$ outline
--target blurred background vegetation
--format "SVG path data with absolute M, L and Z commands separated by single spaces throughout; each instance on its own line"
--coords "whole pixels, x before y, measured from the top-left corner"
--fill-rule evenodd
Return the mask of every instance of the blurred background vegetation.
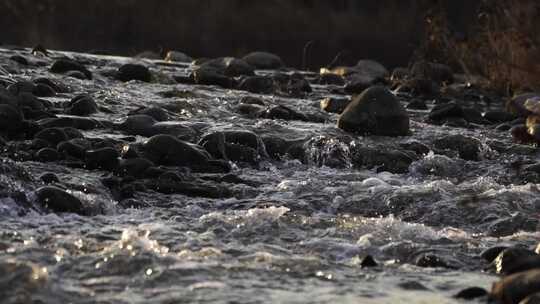
M 302 50 L 308 41 L 312 41 L 307 62 L 312 69 L 327 65 L 341 51 L 341 64 L 351 64 L 362 58 L 376 59 L 389 66 L 406 65 L 411 56 L 424 39 L 426 14 L 436 5 L 442 6 L 445 13 L 446 25 L 451 27 L 451 33 L 466 33 L 469 25 L 476 17 L 476 6 L 479 1 L 454 0 L 450 1 L 416 0 L 281 0 L 162 0 L 156 1 L 138 0 L 1 0 L 0 11 L 4 13 L 0 21 L 0 44 L 31 46 L 39 44 L 52 49 L 83 51 L 97 51 L 125 55 L 134 55 L 146 50 L 157 51 L 161 48 L 179 50 L 195 57 L 240 56 L 254 50 L 264 50 L 279 54 L 288 65 L 300 67 L 302 63 Z

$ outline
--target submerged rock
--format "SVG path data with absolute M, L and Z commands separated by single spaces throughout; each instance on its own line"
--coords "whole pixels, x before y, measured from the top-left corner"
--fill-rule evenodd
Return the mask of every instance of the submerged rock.
M 360 95 L 354 98 L 352 102 L 348 105 L 341 115 L 338 121 L 338 128 L 355 133 L 376 135 L 389 136 L 405 136 L 410 134 L 409 125 L 409 116 L 404 108 L 392 93 L 385 88 L 380 86 L 375 86 L 366 90 Z

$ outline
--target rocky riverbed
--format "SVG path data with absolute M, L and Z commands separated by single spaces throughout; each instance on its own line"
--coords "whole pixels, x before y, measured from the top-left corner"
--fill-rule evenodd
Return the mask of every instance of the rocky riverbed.
M 362 59 L 357 66 L 326 70 L 322 74 L 288 69 L 278 56 L 259 52 L 243 58 L 193 59 L 183 53 L 170 53 L 166 61 L 53 51 L 11 48 L 0 50 L 0 158 L 0 295 L 5 303 L 177 303 L 208 302 L 239 303 L 459 303 L 468 299 L 484 304 L 489 298 L 513 304 L 540 290 L 538 249 L 540 165 L 536 146 L 534 94 L 513 100 L 505 110 L 503 98 L 476 87 L 474 82 L 441 65 L 419 62 L 410 69 L 397 69 L 390 73 L 378 63 Z

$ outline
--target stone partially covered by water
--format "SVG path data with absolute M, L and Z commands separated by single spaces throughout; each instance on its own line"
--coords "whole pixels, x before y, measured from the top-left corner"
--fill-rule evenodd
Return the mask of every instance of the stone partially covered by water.
M 53 51 L 40 58 L 25 49 L 0 49 L 0 262 L 2 303 L 142 303 L 211 302 L 260 303 L 272 302 L 401 303 L 455 303 L 464 299 L 495 297 L 512 301 L 534 301 L 538 260 L 539 194 L 536 147 L 513 143 L 509 129 L 517 125 L 527 134 L 526 119 L 517 120 L 499 105 L 467 102 L 455 96 L 470 96 L 471 90 L 443 66 L 424 64 L 403 72 L 418 78 L 390 92 L 387 68 L 372 60 L 362 60 L 355 66 L 326 70 L 321 74 L 285 68 L 281 59 L 273 54 L 256 52 L 241 58 L 197 59 L 192 66 L 184 53 L 169 53 L 167 60 L 117 57 Z M 537 110 L 524 99 L 523 107 L 529 115 Z M 498 282 L 489 296 L 484 295 L 493 282 Z M 495 126 L 506 122 L 506 129 Z

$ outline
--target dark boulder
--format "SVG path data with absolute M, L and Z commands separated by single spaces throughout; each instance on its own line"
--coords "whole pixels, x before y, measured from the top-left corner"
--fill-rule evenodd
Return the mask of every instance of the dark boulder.
M 274 84 L 272 79 L 267 77 L 261 76 L 251 76 L 242 79 L 238 85 L 237 89 L 247 91 L 252 93 L 265 94 L 271 94 L 274 90 Z
M 169 135 L 155 135 L 146 141 L 143 146 L 143 149 L 145 157 L 156 164 L 168 166 L 178 166 L 195 167 L 207 164 L 211 156 L 201 147 L 178 139 Z
M 368 89 L 358 96 L 354 98 L 341 115 L 338 121 L 338 127 L 346 131 L 362 134 L 367 134 L 387 136 L 404 136 L 410 134 L 409 125 L 409 116 L 404 108 L 392 93 L 385 88 L 380 86 L 376 86 Z
M 44 129 L 36 134 L 35 134 L 34 138 L 37 139 L 41 139 L 47 141 L 51 146 L 56 147 L 60 142 L 68 140 L 68 138 L 66 134 L 62 128 L 46 128 L 48 129 Z
M 407 106 L 407 109 L 418 110 L 427 110 L 428 108 L 427 104 L 426 103 L 423 99 L 414 99 L 410 101 Z
M 477 161 L 480 160 L 481 154 L 481 148 L 482 144 L 478 139 L 457 134 L 459 135 L 451 135 L 438 139 L 433 142 L 435 148 L 445 150 L 451 150 L 459 152 L 459 157 L 465 160 Z
M 69 102 L 65 106 L 65 110 L 67 114 L 78 116 L 87 116 L 94 113 L 98 112 L 98 107 L 96 103 L 92 97 L 86 94 L 82 94 L 75 97 Z
M 282 59 L 277 55 L 266 52 L 252 52 L 242 58 L 245 62 L 254 67 L 258 69 L 278 69 L 284 66 Z
M 502 111 L 492 110 L 493 111 L 489 111 L 485 112 L 483 117 L 488 121 L 494 124 L 502 123 L 511 121 L 516 120 L 517 116 L 513 114 L 506 111 Z
M 229 131 L 215 132 L 207 135 L 202 138 L 199 143 L 205 149 L 215 158 L 229 160 L 237 162 L 257 163 L 258 161 L 266 156 L 264 145 L 257 135 L 253 132 L 242 130 L 236 130 L 234 131 Z
M 83 204 L 80 200 L 71 194 L 59 188 L 51 186 L 46 186 L 38 189 L 36 191 L 37 200 L 40 205 L 54 212 L 64 212 L 75 213 L 83 215 L 87 215 L 88 213 Z
M 203 67 L 199 67 L 194 70 L 192 76 L 193 79 L 196 84 L 205 85 L 216 85 L 225 88 L 232 88 L 234 84 L 234 80 L 232 78 L 222 74 L 216 70 L 211 68 Z
M 484 297 L 488 295 L 488 292 L 484 289 L 480 287 L 471 287 L 464 289 L 459 292 L 455 295 L 454 294 L 454 298 L 468 300 L 476 299 L 477 298 Z
M 410 164 L 414 161 L 415 156 L 406 153 L 406 152 L 394 149 L 388 149 L 388 147 L 381 147 L 377 148 L 369 147 L 362 147 L 358 145 L 351 150 L 351 160 L 354 166 L 358 168 L 367 168 L 369 169 L 376 168 L 377 172 L 386 171 L 394 173 L 404 173 L 408 172 Z
M 145 82 L 150 82 L 152 79 L 152 74 L 146 66 L 139 64 L 125 64 L 118 69 L 116 77 L 119 80 L 125 82 L 133 80 L 137 80 Z
M 22 113 L 18 111 L 15 107 L 7 104 L 0 104 L 0 131 L 6 131 L 10 133 L 20 130 L 24 126 Z
M 125 159 L 121 160 L 115 170 L 115 174 L 119 176 L 131 176 L 136 178 L 140 178 L 145 177 L 145 174 L 149 168 L 153 167 L 154 163 L 147 159 L 138 157 L 134 158 Z
M 349 104 L 352 101 L 348 98 L 339 98 L 329 97 L 320 101 L 320 108 L 325 111 L 328 112 L 334 113 L 341 114 Z
M 499 253 L 499 254 L 493 261 L 491 265 L 495 270 L 497 274 L 501 274 L 508 275 L 536 268 L 540 268 L 540 255 L 536 254 L 534 251 L 522 248 L 514 248 L 508 248 Z
M 540 269 L 527 271 L 518 273 L 505 277 L 501 280 L 493 284 L 491 292 L 491 297 L 499 303 L 510 304 L 518 304 L 524 299 L 536 293 L 540 292 Z
M 169 120 L 169 117 L 167 111 L 160 107 L 156 106 L 151 106 L 153 107 L 145 107 L 134 110 L 129 112 L 128 115 L 139 115 L 139 114 L 151 116 L 155 120 L 159 122 L 160 121 L 165 121 Z
M 61 127 L 69 127 L 82 130 L 90 130 L 99 128 L 103 128 L 104 126 L 103 122 L 93 119 L 85 117 L 73 116 L 62 116 L 64 117 L 59 117 L 43 119 L 38 121 L 39 125 L 44 128 Z
M 155 135 L 153 127 L 157 122 L 153 117 L 148 115 L 142 114 L 138 114 L 134 115 L 129 115 L 125 121 L 117 125 L 117 128 L 131 135 L 139 135 L 149 137 Z
M 116 149 L 109 147 L 102 148 L 93 150 L 89 150 L 85 152 L 85 163 L 88 169 L 102 169 L 111 171 L 115 169 L 118 165 L 120 154 Z
M 41 162 L 51 162 L 56 161 L 61 157 L 56 149 L 48 148 L 42 148 L 36 152 L 36 158 Z
M 243 60 L 231 57 L 224 57 L 210 60 L 203 63 L 200 67 L 207 70 L 213 70 L 220 74 L 224 75 L 228 77 L 249 76 L 254 75 L 254 68 Z
M 85 78 L 88 79 L 92 79 L 92 73 L 85 67 L 81 64 L 73 60 L 67 59 L 60 59 L 56 61 L 55 61 L 49 70 L 53 73 L 58 73 L 62 74 L 71 71 L 78 71 L 84 74 Z

